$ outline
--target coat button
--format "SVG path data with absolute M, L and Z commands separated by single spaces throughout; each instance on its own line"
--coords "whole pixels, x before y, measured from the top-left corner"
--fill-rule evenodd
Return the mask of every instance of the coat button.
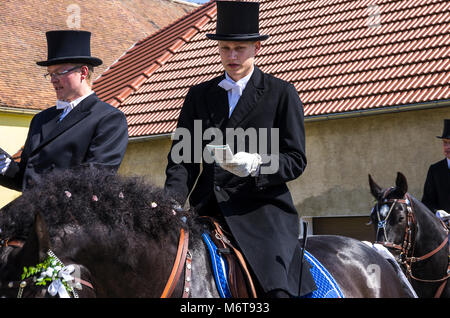
M 217 191 L 221 191 L 221 187 L 217 185 L 215 187 L 216 192 Z

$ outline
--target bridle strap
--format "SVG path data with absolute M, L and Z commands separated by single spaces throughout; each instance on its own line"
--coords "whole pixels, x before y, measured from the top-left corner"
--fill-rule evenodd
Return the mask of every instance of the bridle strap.
M 183 228 L 181 228 L 180 233 L 180 237 L 178 246 L 177 253 L 171 273 L 163 291 L 160 298 L 170 298 L 175 288 L 183 270 L 185 263 L 190 266 L 186 266 L 190 273 L 191 266 L 190 263 L 190 256 L 188 262 L 186 263 L 188 248 L 189 236 L 189 232 L 185 232 Z M 189 294 L 189 287 L 185 287 L 183 290 L 183 298 L 186 298 Z
M 94 290 L 94 289 L 93 285 L 89 282 L 80 278 L 74 277 L 74 280 L 82 285 L 83 285 L 89 288 Z
M 385 202 L 393 202 L 393 203 L 385 220 L 387 219 L 393 207 L 398 203 L 402 203 L 406 205 L 408 210 L 407 219 L 407 225 L 404 236 L 403 245 L 400 245 L 389 242 L 376 242 L 386 247 L 400 250 L 405 257 L 402 261 L 406 267 L 406 275 L 419 282 L 432 283 L 437 283 L 442 282 L 434 295 L 435 299 L 440 297 L 450 277 L 450 261 L 447 268 L 447 275 L 439 279 L 431 280 L 422 279 L 415 277 L 412 273 L 411 265 L 413 263 L 422 261 L 431 257 L 444 248 L 449 243 L 449 232 L 444 223 L 442 223 L 447 234 L 446 237 L 439 246 L 428 253 L 420 257 L 408 256 L 412 246 L 412 252 L 414 254 L 415 236 L 413 240 L 411 229 L 412 225 L 416 228 L 415 214 L 411 204 L 411 199 L 408 194 L 405 194 L 405 199 L 397 199 L 385 200 Z M 393 189 L 391 188 L 384 193 L 383 198 L 387 197 L 387 194 Z M 377 217 L 380 218 L 377 206 Z M 383 225 L 384 235 L 386 231 Z M 378 236 L 378 229 L 377 231 L 377 238 Z M 450 244 L 449 246 L 449 253 L 450 251 Z
M 429 258 L 438 252 L 443 248 L 445 247 L 445 246 L 448 242 L 448 235 L 441 244 L 436 248 L 430 252 L 420 257 L 411 257 L 411 262 L 415 262 L 422 261 Z
M 24 243 L 23 241 L 19 240 L 13 240 L 5 239 L 0 241 L 0 247 L 9 247 L 7 246 L 16 247 L 23 247 Z
M 22 298 L 22 295 L 24 290 L 30 283 L 34 282 L 35 277 L 31 276 L 27 278 L 22 280 L 16 281 L 10 281 L 7 285 L 8 288 L 18 288 L 18 291 L 17 298 Z M 85 280 L 78 277 L 73 277 L 74 281 L 80 284 L 93 290 L 95 290 L 93 286 L 90 282 Z M 75 292 L 73 292 L 74 297 L 78 299 L 78 294 Z M 43 294 L 48 290 L 44 287 L 42 290 Z M 72 265 L 74 264 L 70 264 L 68 266 Z

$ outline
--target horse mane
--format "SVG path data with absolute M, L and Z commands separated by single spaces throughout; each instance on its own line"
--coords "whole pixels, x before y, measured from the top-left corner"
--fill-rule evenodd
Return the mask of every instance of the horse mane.
M 124 233 L 144 233 L 150 237 L 156 239 L 170 235 L 177 236 L 181 228 L 193 227 L 195 215 L 190 211 L 174 211 L 174 201 L 161 189 L 147 182 L 141 177 L 126 177 L 115 174 L 108 170 L 88 167 L 69 170 L 55 171 L 46 175 L 30 189 L 25 191 L 21 196 L 9 204 L 0 211 L 0 238 L 26 238 L 34 222 L 35 216 L 38 211 L 43 216 L 49 230 L 50 237 L 54 236 L 63 228 L 68 225 L 74 225 L 83 228 L 95 228 L 95 224 L 106 227 L 111 231 L 120 231 Z

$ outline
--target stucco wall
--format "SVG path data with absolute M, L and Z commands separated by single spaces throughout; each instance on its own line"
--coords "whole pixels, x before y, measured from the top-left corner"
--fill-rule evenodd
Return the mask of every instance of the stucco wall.
M 165 177 L 165 170 L 167 163 L 167 155 L 170 149 L 171 143 L 170 137 L 166 137 L 143 142 L 129 142 L 124 159 L 119 170 L 119 174 L 123 175 L 132 176 L 136 175 L 145 176 L 145 179 L 154 184 L 161 187 L 164 185 Z
M 418 199 L 422 198 L 423 186 L 429 165 L 444 158 L 442 151 L 442 141 L 435 137 L 442 134 L 443 118 L 450 118 L 450 107 L 425 110 L 400 112 L 395 113 L 311 122 L 306 123 L 306 131 L 308 166 L 305 172 L 300 178 L 289 185 L 299 212 L 304 216 L 324 216 L 369 215 L 374 202 L 368 183 L 369 172 L 377 183 L 384 188 L 395 185 L 395 179 L 398 171 L 402 172 L 408 180 L 409 192 Z
M 368 173 L 372 174 L 376 182 L 383 187 L 394 186 L 397 171 L 404 173 L 408 180 L 411 194 L 420 199 L 423 185 L 429 165 L 443 158 L 441 140 L 434 137 L 442 133 L 444 118 L 450 118 L 450 107 L 401 112 L 327 120 L 306 122 L 306 145 L 308 161 L 307 169 L 301 177 L 289 184 L 296 205 L 301 215 L 310 217 L 323 216 L 361 216 L 369 214 L 373 203 L 368 184 Z M 160 186 L 164 185 L 167 156 L 171 142 L 168 137 L 142 142 L 130 142 L 119 173 L 126 175 L 142 175 L 155 184 Z
M 20 114 L 0 113 L 0 147 L 12 155 L 18 151 L 24 144 L 27 136 L 29 124 L 33 116 L 33 115 Z M 2 207 L 20 195 L 21 193 L 0 186 L 0 208 Z
M 425 110 L 400 112 L 358 117 L 306 122 L 306 146 L 308 162 L 307 169 L 301 177 L 288 184 L 300 215 L 309 217 L 324 216 L 337 216 L 368 215 L 373 203 L 368 184 L 368 174 L 371 173 L 377 183 L 383 187 L 394 186 L 397 171 L 404 173 L 408 180 L 410 193 L 420 199 L 422 195 L 423 185 L 429 165 L 443 158 L 441 140 L 435 137 L 443 132 L 443 118 L 450 118 L 450 107 Z M 141 142 L 130 142 L 123 162 L 119 171 L 121 175 L 141 175 L 151 182 L 162 187 L 165 179 L 165 169 L 171 142 L 169 136 Z M 21 115 L 0 116 L 0 146 L 11 154 L 17 151 L 25 141 L 31 116 Z M 11 201 L 20 193 L 0 187 L 0 207 Z

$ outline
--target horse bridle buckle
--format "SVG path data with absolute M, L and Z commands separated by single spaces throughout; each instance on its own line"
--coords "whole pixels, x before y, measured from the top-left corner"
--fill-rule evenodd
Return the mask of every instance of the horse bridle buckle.
M 381 228 L 385 228 L 386 224 L 386 220 L 382 220 L 378 222 L 378 226 L 379 230 Z

